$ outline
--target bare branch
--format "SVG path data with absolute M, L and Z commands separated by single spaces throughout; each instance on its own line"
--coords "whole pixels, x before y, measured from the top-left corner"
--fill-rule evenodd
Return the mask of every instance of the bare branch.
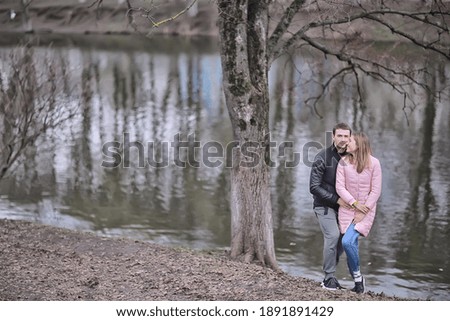
M 274 49 L 289 27 L 293 19 L 300 9 L 305 3 L 306 0 L 294 0 L 288 8 L 286 9 L 279 22 L 268 41 L 268 56 L 272 58 L 273 51 Z
M 90 8 L 91 8 L 95 6 L 96 5 L 97 5 L 97 9 L 99 9 L 102 4 L 103 0 L 95 0 L 92 4 L 87 7 Z
M 450 60 L 450 50 L 447 51 L 447 52 L 439 48 L 437 48 L 432 45 L 436 42 L 427 43 L 419 41 L 416 38 L 409 34 L 400 30 L 389 23 L 373 15 L 369 15 L 365 18 L 372 20 L 373 20 L 385 26 L 390 29 L 392 33 L 397 34 L 409 40 L 416 45 L 425 49 L 428 49 L 436 52 L 442 55 L 448 59 Z
M 12 50 L 10 54 L 10 61 L 7 68 L 1 71 L 0 94 L 0 130 L 2 134 L 0 141 L 0 180 L 29 146 L 35 144 L 36 140 L 50 128 L 56 128 L 75 115 L 75 110 L 71 110 L 60 105 L 56 108 L 57 98 L 61 97 L 60 90 L 63 84 L 62 77 L 66 76 L 64 66 L 61 72 L 57 71 L 57 66 L 49 60 L 39 64 L 35 58 L 32 46 L 28 44 Z
M 190 5 L 175 15 L 171 17 L 165 19 L 161 21 L 157 22 L 153 24 L 153 27 L 157 28 L 158 27 L 165 23 L 172 21 L 176 19 L 180 16 L 186 13 L 197 1 L 198 0 L 194 0 L 189 4 Z
M 88 5 L 88 9 L 92 8 L 92 7 L 96 6 L 95 12 L 96 10 L 96 16 L 97 20 L 100 19 L 100 9 L 103 3 L 103 0 L 95 0 L 89 7 Z
M 133 7 L 129 0 L 127 0 L 127 7 L 128 5 L 127 16 L 129 17 L 136 13 L 141 13 L 143 17 L 145 17 L 151 24 L 151 28 L 157 28 L 164 24 L 175 20 L 189 11 L 195 4 L 199 0 L 192 0 L 189 5 L 179 12 L 172 16 L 159 21 L 157 21 L 153 18 L 151 14 L 157 6 L 151 1 L 149 8 L 139 7 Z
M 400 71 L 377 62 L 341 51 L 335 51 L 310 38 L 303 36 L 302 39 L 314 48 L 326 55 L 335 57 L 349 66 L 343 67 L 329 78 L 322 86 L 321 92 L 316 96 L 308 98 L 305 102 L 307 105 L 311 106 L 310 102 L 313 102 L 312 106 L 316 114 L 320 117 L 316 107 L 318 102 L 325 94 L 332 81 L 342 74 L 348 74 L 350 70 L 355 75 L 355 79 L 359 97 L 361 102 L 363 96 L 358 74 L 358 70 L 373 79 L 389 85 L 395 91 L 404 97 L 404 104 L 403 109 L 406 109 L 410 102 L 414 107 L 416 104 L 405 86 L 417 85 L 427 92 L 431 93 L 432 89 L 426 83 L 416 79 L 416 74 L 421 73 L 425 74 L 428 72 L 424 69 L 420 69 L 407 72 Z M 397 80 L 399 77 L 408 80 L 404 83 Z M 370 69 L 371 66 L 374 70 Z
M 321 84 L 321 91 L 317 96 L 309 97 L 304 101 L 306 106 L 308 106 L 313 109 L 314 113 L 320 118 L 324 117 L 319 113 L 317 109 L 317 105 L 318 101 L 324 97 L 326 93 L 326 91 L 330 86 L 332 82 L 342 75 L 354 70 L 354 69 L 353 65 L 349 67 L 343 68 L 341 69 L 337 72 L 332 75 L 325 83 Z M 310 101 L 314 102 L 312 103 L 314 104 L 310 105 Z
M 334 26 L 350 23 L 359 20 L 370 20 L 389 28 L 391 32 L 400 36 L 423 48 L 437 52 L 450 60 L 450 49 L 447 53 L 444 48 L 439 48 L 434 46 L 444 40 L 440 38 L 428 43 L 421 41 L 415 37 L 403 31 L 399 28 L 380 18 L 380 16 L 386 16 L 404 18 L 409 19 L 434 28 L 437 35 L 448 35 L 450 31 L 449 26 L 444 22 L 444 17 L 450 18 L 450 12 L 444 8 L 426 11 L 411 11 L 394 10 L 391 8 L 385 8 L 369 10 L 360 5 L 361 11 L 351 15 L 345 15 L 339 18 L 335 17 L 322 20 L 316 19 L 304 25 L 287 40 L 283 45 L 272 51 L 272 58 L 276 58 L 291 48 L 309 31 L 316 28 L 323 28 L 327 27 L 334 31 Z M 436 21 L 440 17 L 442 21 Z

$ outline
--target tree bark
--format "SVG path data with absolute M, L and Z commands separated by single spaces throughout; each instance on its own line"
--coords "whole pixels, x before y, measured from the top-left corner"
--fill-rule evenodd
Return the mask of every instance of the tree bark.
M 268 0 L 261 1 L 249 0 L 218 0 L 219 16 L 219 26 L 224 90 L 226 103 L 230 116 L 235 141 L 239 144 L 233 151 L 233 162 L 231 172 L 231 257 L 243 259 L 247 263 L 255 260 L 274 269 L 278 269 L 275 253 L 273 233 L 272 211 L 269 182 L 270 178 L 269 168 L 266 161 L 268 153 L 269 111 L 267 41 L 268 37 Z

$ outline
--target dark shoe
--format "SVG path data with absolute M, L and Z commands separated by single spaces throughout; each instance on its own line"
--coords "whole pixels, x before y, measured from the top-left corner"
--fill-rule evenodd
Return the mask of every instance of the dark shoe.
M 355 282 L 355 286 L 351 291 L 356 293 L 359 294 L 364 293 L 365 289 L 365 280 L 363 276 L 361 282 Z
M 333 290 L 342 289 L 342 288 L 338 281 L 335 277 L 332 277 L 328 279 L 323 281 L 321 285 L 322 285 L 322 287 L 329 290 Z

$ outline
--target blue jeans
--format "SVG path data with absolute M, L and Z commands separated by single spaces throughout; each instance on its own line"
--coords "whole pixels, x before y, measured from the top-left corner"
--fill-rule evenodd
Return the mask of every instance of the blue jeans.
M 355 224 L 351 223 L 344 235 L 342 239 L 342 245 L 347 256 L 347 263 L 351 276 L 354 277 L 354 272 L 360 271 L 359 252 L 358 237 L 359 239 L 360 234 L 355 228 Z

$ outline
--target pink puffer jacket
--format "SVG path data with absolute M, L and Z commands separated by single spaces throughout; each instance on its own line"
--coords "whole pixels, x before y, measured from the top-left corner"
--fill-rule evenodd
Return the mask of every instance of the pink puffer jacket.
M 356 200 L 359 203 L 364 204 L 371 209 L 369 213 L 365 215 L 364 219 L 360 222 L 356 224 L 355 229 L 364 236 L 368 235 L 373 224 L 376 211 L 376 204 L 381 194 L 382 174 L 380 161 L 371 155 L 371 167 L 364 169 L 361 173 L 357 173 L 355 166 L 347 163 L 345 158 L 341 160 L 337 168 L 336 181 L 336 190 L 338 194 L 346 203 L 352 205 Z M 344 234 L 354 218 L 355 209 L 346 209 L 341 206 L 338 213 L 338 219 L 341 233 Z

